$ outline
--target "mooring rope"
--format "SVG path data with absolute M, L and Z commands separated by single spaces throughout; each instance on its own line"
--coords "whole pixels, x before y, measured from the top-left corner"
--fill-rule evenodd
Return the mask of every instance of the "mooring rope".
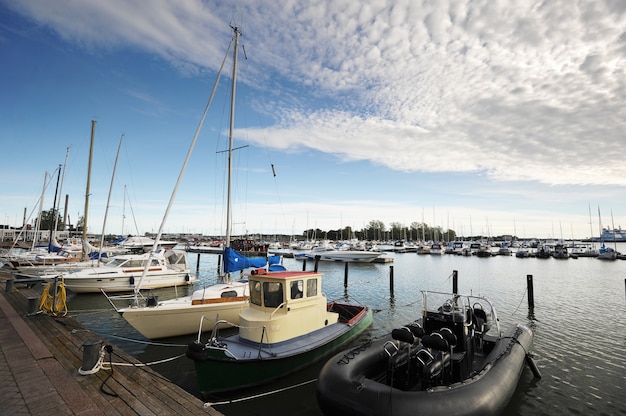
M 67 300 L 66 290 L 63 281 L 54 283 L 49 283 L 43 290 L 40 300 L 39 309 L 49 315 L 58 316 L 66 316 L 68 312 L 66 299 Z M 50 291 L 54 284 L 56 285 L 56 294 L 51 294 Z
M 307 381 L 290 386 L 279 389 L 250 396 L 246 397 L 218 402 L 206 402 L 202 405 L 205 408 L 211 407 L 219 405 L 223 405 L 241 402 L 279 393 L 303 386 L 317 381 L 317 379 L 313 379 Z

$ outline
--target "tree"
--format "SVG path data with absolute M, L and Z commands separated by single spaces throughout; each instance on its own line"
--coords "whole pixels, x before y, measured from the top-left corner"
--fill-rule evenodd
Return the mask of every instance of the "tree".
M 57 210 L 53 208 L 47 211 L 42 211 L 40 216 L 38 219 L 40 220 L 39 227 L 40 230 L 53 230 L 55 223 L 55 215 L 56 219 L 57 226 L 56 230 L 64 230 L 64 225 L 60 216 Z

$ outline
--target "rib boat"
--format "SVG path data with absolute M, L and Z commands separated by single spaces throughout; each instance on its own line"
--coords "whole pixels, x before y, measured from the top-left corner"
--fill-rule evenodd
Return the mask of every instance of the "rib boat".
M 344 351 L 332 357 L 323 367 L 318 377 L 317 396 L 319 405 L 325 415 L 482 415 L 496 415 L 502 412 L 514 393 L 526 361 L 537 378 L 541 376 L 529 353 L 534 334 L 529 327 L 520 323 L 514 325 L 505 332 L 501 331 L 494 306 L 483 297 L 436 292 L 422 292 L 423 311 L 420 318 L 400 328 L 393 329 L 387 336 Z

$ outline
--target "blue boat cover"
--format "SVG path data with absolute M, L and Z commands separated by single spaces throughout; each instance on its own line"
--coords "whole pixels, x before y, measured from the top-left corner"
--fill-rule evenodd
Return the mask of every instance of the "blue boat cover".
M 229 273 L 241 270 L 252 267 L 260 268 L 265 267 L 267 263 L 266 258 L 262 257 L 254 258 L 249 258 L 242 255 L 238 253 L 230 247 L 226 247 L 223 254 L 224 260 L 224 272 Z

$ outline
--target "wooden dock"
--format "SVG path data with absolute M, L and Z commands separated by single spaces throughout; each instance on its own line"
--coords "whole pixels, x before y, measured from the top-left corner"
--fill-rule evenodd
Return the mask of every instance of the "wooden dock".
M 89 416 L 94 415 L 221 415 L 214 408 L 205 408 L 201 400 L 146 366 L 114 366 L 113 371 L 103 368 L 93 374 L 81 375 L 78 371 L 83 363 L 84 345 L 90 345 L 103 337 L 84 328 L 74 318 L 49 316 L 43 313 L 29 313 L 35 298 L 39 299 L 41 292 L 16 282 L 9 293 L 5 288 L 5 280 L 8 276 L 0 272 L 0 369 L 0 414 L 33 415 L 44 414 Z M 138 360 L 112 345 L 115 356 L 113 361 L 141 364 Z

